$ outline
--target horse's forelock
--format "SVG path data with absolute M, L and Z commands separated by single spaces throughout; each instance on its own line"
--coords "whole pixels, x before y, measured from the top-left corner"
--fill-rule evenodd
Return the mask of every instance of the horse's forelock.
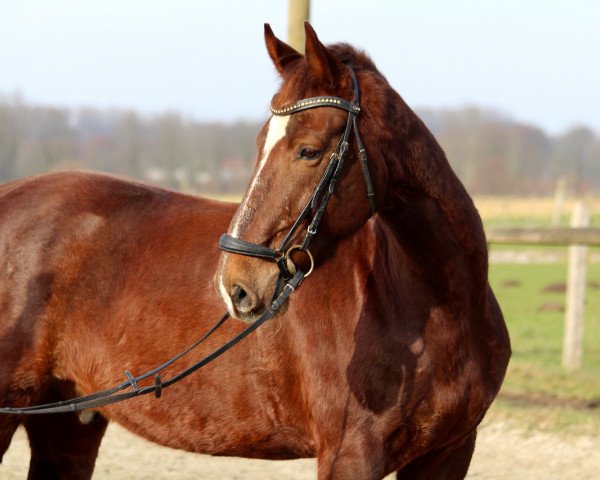
M 334 95 L 352 99 L 352 82 L 350 72 L 345 72 L 338 91 L 328 91 L 315 76 L 305 59 L 300 60 L 288 66 L 280 88 L 273 98 L 273 105 L 277 108 L 283 107 L 303 98 L 320 95 Z M 337 43 L 328 46 L 329 51 L 344 64 L 352 67 L 355 71 L 366 70 L 377 71 L 375 65 L 367 54 L 345 43 Z

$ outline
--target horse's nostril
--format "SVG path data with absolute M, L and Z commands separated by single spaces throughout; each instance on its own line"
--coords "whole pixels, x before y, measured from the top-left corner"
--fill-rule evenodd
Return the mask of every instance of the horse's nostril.
M 239 312 L 244 313 L 248 313 L 256 308 L 256 296 L 252 294 L 245 289 L 239 285 L 234 285 L 230 293 L 231 298 L 234 305 Z
M 236 285 L 232 288 L 231 295 L 232 298 L 236 304 L 243 300 L 247 295 L 246 291 L 241 287 L 238 285 Z

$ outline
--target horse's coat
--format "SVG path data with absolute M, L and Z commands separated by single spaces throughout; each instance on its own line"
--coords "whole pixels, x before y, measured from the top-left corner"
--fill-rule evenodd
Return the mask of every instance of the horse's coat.
M 502 315 L 487 282 L 487 249 L 481 222 L 470 197 L 451 169 L 438 143 L 382 76 L 367 56 L 346 45 L 323 46 L 308 25 L 305 58 L 265 30 L 268 51 L 284 82 L 273 100 L 273 111 L 282 111 L 299 100 L 326 95 L 351 99 L 353 92 L 348 65 L 356 72 L 361 93 L 359 127 L 369 156 L 378 212 L 372 219 L 355 143 L 312 247 L 317 266 L 315 273 L 302 287 L 302 299 L 290 302 L 286 331 L 299 335 L 292 345 L 300 345 L 296 366 L 304 397 L 302 405 L 315 428 L 320 478 L 377 478 L 397 469 L 399 478 L 463 478 L 470 462 L 476 427 L 498 390 L 511 352 Z M 236 216 L 245 220 L 230 227 L 231 236 L 276 249 L 317 184 L 340 137 L 348 115 L 334 108 L 320 107 L 292 114 L 286 126 L 286 135 L 270 149 L 269 163 L 260 164 Z M 217 271 L 232 315 L 251 322 L 267 307 L 275 289 L 276 266 L 261 259 L 224 253 Z
M 365 55 L 344 44 L 325 48 L 308 25 L 305 58 L 266 31 L 267 48 L 284 81 L 273 101 L 278 108 L 304 97 L 325 94 L 351 98 L 351 86 L 343 62 L 353 64 L 362 94 L 359 124 L 371 163 L 378 210 L 372 219 L 354 146 L 314 243 L 316 269 L 293 296 L 284 312 L 210 365 L 167 390 L 159 400 L 145 396 L 103 409 L 87 424 L 72 413 L 24 418 L 33 451 L 29 478 L 90 478 L 107 419 L 117 421 L 137 434 L 167 446 L 212 454 L 278 459 L 317 456 L 319 479 L 378 479 L 396 470 L 400 479 L 460 479 L 466 474 L 475 442 L 476 428 L 501 385 L 511 349 L 502 316 L 487 281 L 487 250 L 481 223 L 472 202 L 449 166 L 439 145 Z M 209 201 L 111 177 L 87 173 L 63 173 L 10 182 L 0 186 L 0 405 L 25 406 L 86 394 L 119 383 L 126 368 L 136 374 L 146 371 L 187 347 L 223 312 L 222 295 L 235 315 L 246 317 L 228 296 L 233 285 L 243 285 L 254 298 L 257 312 L 266 304 L 275 289 L 276 267 L 256 259 L 223 253 L 219 263 L 218 238 L 227 228 L 245 240 L 275 246 L 312 191 L 325 162 L 301 159 L 298 152 L 308 147 L 326 157 L 334 148 L 346 115 L 332 108 L 319 108 L 274 121 L 258 135 L 261 154 L 249 192 L 236 215 L 237 205 Z M 0 456 L 5 451 L 22 417 L 0 416 Z M 231 321 L 215 334 L 197 357 L 223 343 L 245 326 Z M 178 371 L 196 358 L 188 358 L 174 368 Z

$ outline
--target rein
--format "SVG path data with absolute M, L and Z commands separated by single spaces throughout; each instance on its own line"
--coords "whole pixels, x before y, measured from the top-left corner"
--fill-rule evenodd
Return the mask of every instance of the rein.
M 162 391 L 219 357 L 275 315 L 276 311 L 283 305 L 289 296 L 300 284 L 305 276 L 304 272 L 298 271 L 286 284 L 282 291 L 265 312 L 253 323 L 229 341 L 191 366 L 170 378 L 163 381 L 158 373 L 190 352 L 211 335 L 230 317 L 226 312 L 213 326 L 213 327 L 190 347 L 161 365 L 140 376 L 133 377 L 129 371 L 125 371 L 126 381 L 115 387 L 84 396 L 64 401 L 41 405 L 20 408 L 16 407 L 0 407 L 0 414 L 26 415 L 75 412 L 86 409 L 97 408 L 113 404 L 132 398 L 154 393 L 157 399 L 161 396 Z M 154 375 L 154 384 L 142 387 L 138 387 L 138 382 Z M 123 393 L 117 393 L 130 387 L 133 390 Z
M 283 284 L 283 288 L 277 288 L 270 305 L 257 320 L 237 335 L 217 349 L 186 369 L 166 380 L 162 380 L 158 373 L 189 353 L 215 332 L 229 317 L 229 313 L 225 313 L 205 334 L 186 350 L 173 357 L 161 365 L 135 378 L 129 371 L 125 371 L 126 381 L 114 387 L 87 395 L 64 401 L 27 407 L 0 407 L 0 414 L 26 415 L 75 412 L 86 409 L 98 408 L 152 393 L 159 398 L 164 390 L 219 357 L 274 316 L 291 294 L 312 271 L 314 267 L 314 260 L 309 250 L 310 244 L 317 230 L 341 172 L 349 146 L 348 140 L 353 130 L 356 139 L 360 161 L 372 214 L 375 214 L 375 200 L 364 146 L 358 130 L 357 117 L 360 112 L 358 82 L 354 71 L 350 68 L 353 82 L 354 96 L 352 103 L 339 97 L 323 96 L 303 99 L 286 108 L 280 109 L 271 108 L 273 115 L 285 116 L 309 109 L 321 107 L 331 107 L 348 111 L 348 117 L 344 131 L 316 188 L 277 250 L 235 238 L 228 234 L 222 235 L 219 242 L 220 248 L 227 252 L 260 258 L 277 263 L 280 270 L 279 286 Z M 306 273 L 296 268 L 291 258 L 291 253 L 297 250 L 304 251 L 309 257 L 310 267 Z M 308 226 L 302 243 L 289 247 L 291 240 L 303 221 L 307 219 L 313 210 L 315 211 Z M 137 383 L 153 376 L 155 382 L 151 385 L 139 387 Z M 130 387 L 131 391 L 121 392 Z
M 372 215 L 376 212 L 375 197 L 370 176 L 365 148 L 358 129 L 357 118 L 361 110 L 360 105 L 360 96 L 357 78 L 352 68 L 348 67 L 352 76 L 354 96 L 352 103 L 340 97 L 328 96 L 320 96 L 303 99 L 286 108 L 278 109 L 271 107 L 271 112 L 277 116 L 286 116 L 309 109 L 321 107 L 332 107 L 348 111 L 348 117 L 344 131 L 317 186 L 306 205 L 302 210 L 280 245 L 276 250 L 262 245 L 249 242 L 234 237 L 228 234 L 222 234 L 219 243 L 220 248 L 226 252 L 259 258 L 277 263 L 281 278 L 285 281 L 292 277 L 295 267 L 289 255 L 295 250 L 305 251 L 312 263 L 306 277 L 311 273 L 314 266 L 314 261 L 309 249 L 310 244 L 316 233 L 343 167 L 346 155 L 349 148 L 349 139 L 353 130 L 357 144 L 360 161 Z M 303 221 L 307 219 L 313 210 L 315 211 L 306 231 L 302 243 L 289 247 L 290 242 Z

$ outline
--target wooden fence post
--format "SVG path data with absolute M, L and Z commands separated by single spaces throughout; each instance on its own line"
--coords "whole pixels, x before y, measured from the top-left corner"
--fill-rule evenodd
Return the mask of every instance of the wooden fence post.
M 567 290 L 565 324 L 564 331 L 562 365 L 564 369 L 572 371 L 580 368 L 582 364 L 584 307 L 586 283 L 586 269 L 587 245 L 570 245 L 568 255 Z M 579 201 L 575 204 L 572 216 L 570 226 L 574 228 L 589 227 L 590 216 L 583 202 Z
M 289 0 L 288 5 L 288 44 L 301 53 L 304 53 L 305 41 L 304 21 L 309 20 L 310 8 L 310 0 Z

